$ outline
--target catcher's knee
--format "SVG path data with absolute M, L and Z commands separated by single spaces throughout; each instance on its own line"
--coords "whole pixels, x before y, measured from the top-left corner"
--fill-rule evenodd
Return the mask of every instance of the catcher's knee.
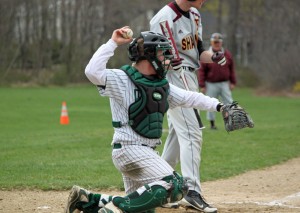
M 175 202 L 180 200 L 187 194 L 188 188 L 186 181 L 185 181 L 181 175 L 174 171 L 173 175 L 168 176 L 163 178 L 163 180 L 169 183 L 172 183 L 172 185 L 170 189 L 168 190 L 169 194 L 168 198 L 168 202 Z
M 187 187 L 186 183 L 183 179 L 178 173 L 174 172 L 174 174 L 169 176 L 164 177 L 162 180 L 168 183 L 171 183 L 171 187 L 168 190 L 164 187 L 160 185 L 156 185 L 148 186 L 150 185 L 145 185 L 143 190 L 139 190 L 132 193 L 124 197 L 114 197 L 112 201 L 114 205 L 120 209 L 125 212 L 152 212 L 154 208 L 161 206 L 169 202 L 173 202 L 181 200 L 187 192 Z

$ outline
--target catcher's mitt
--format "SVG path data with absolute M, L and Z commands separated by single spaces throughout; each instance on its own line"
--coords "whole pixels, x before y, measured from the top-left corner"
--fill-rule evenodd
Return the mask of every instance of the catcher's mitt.
M 232 131 L 239 129 L 245 128 L 247 127 L 252 128 L 254 127 L 254 123 L 249 114 L 240 106 L 239 106 L 237 102 L 233 102 L 232 104 L 228 104 L 223 106 L 221 109 L 222 114 L 225 126 L 225 128 L 227 132 Z

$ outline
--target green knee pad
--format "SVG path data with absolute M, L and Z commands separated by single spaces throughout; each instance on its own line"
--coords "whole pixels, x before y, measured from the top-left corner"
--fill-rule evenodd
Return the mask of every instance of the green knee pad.
M 127 213 L 139 212 L 146 213 L 153 213 L 155 208 L 159 207 L 168 202 L 173 202 L 181 200 L 187 192 L 187 187 L 186 183 L 183 179 L 178 173 L 174 172 L 174 174 L 166 177 L 162 179 L 168 183 L 172 183 L 171 189 L 167 190 L 161 185 L 154 185 L 150 187 L 149 185 L 145 185 L 146 190 L 140 196 L 137 191 L 132 193 L 127 196 L 123 197 L 114 197 L 112 201 L 114 205 L 123 211 Z
M 127 213 L 140 212 L 149 213 L 153 213 L 155 208 L 160 206 L 166 203 L 167 201 L 168 193 L 166 189 L 162 186 L 158 185 L 151 186 L 145 185 L 146 189 L 140 196 L 137 192 L 134 192 L 124 197 L 114 197 L 112 201 L 115 206 L 116 206 L 123 211 Z
M 172 183 L 172 185 L 171 189 L 168 190 L 169 194 L 168 199 L 169 197 L 168 202 L 175 202 L 180 200 L 187 194 L 188 188 L 186 181 L 185 181 L 181 175 L 174 171 L 173 175 L 167 176 L 162 179 L 163 180 L 169 183 Z

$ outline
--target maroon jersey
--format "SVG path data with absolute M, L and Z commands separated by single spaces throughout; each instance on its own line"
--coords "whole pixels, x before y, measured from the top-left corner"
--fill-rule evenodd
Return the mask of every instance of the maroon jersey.
M 235 85 L 236 84 L 235 71 L 234 64 L 231 53 L 227 50 L 225 50 L 226 64 L 222 66 L 216 63 L 201 63 L 201 66 L 199 70 L 199 79 L 198 77 L 200 87 L 205 87 L 205 83 L 206 81 L 211 83 L 227 81 L 230 81 L 230 83 Z

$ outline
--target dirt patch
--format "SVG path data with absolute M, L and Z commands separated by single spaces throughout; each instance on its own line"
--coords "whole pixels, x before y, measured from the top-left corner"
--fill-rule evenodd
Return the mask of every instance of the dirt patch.
M 202 186 L 206 199 L 212 204 L 218 208 L 218 212 L 224 212 L 228 213 L 239 212 L 247 213 L 258 212 L 300 212 L 300 158 L 296 158 L 288 161 L 282 164 L 261 170 L 251 171 L 228 179 L 202 183 Z M 0 213 L 8 213 L 12 212 L 17 213 L 60 213 L 64 212 L 65 203 L 68 196 L 68 191 L 30 191 L 25 190 L 21 191 L 0 191 Z M 158 208 L 157 213 L 166 213 L 195 212 L 190 210 L 180 209 L 166 209 Z M 103 192 L 101 193 L 119 194 L 123 194 L 123 192 Z

